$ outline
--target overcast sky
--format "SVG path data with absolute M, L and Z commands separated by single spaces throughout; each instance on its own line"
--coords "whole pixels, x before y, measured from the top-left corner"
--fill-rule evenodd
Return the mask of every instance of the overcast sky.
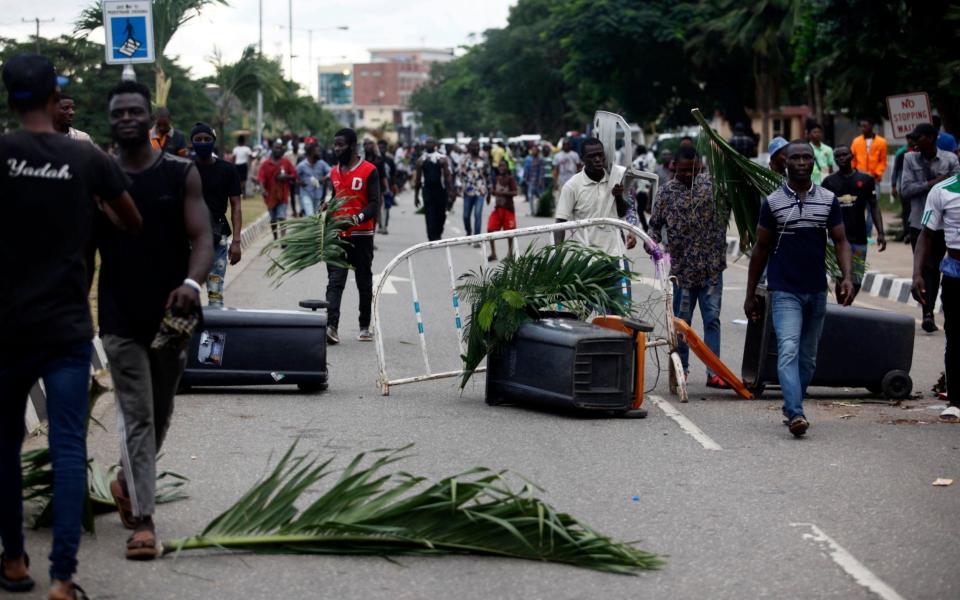
M 308 29 L 313 29 L 313 65 L 367 61 L 369 48 L 410 46 L 453 47 L 471 43 L 471 33 L 477 41 L 485 29 L 505 26 L 509 8 L 516 0 L 351 0 L 347 2 L 332 2 L 320 0 L 292 0 L 294 28 L 293 45 L 295 79 L 316 94 L 314 69 L 308 67 Z M 216 46 L 228 61 L 237 60 L 244 46 L 258 42 L 258 0 L 230 0 L 230 6 L 208 8 L 200 17 L 189 22 L 179 30 L 167 49 L 167 54 L 175 56 L 198 77 L 212 72 L 208 60 Z M 55 19 L 49 23 L 41 23 L 41 36 L 48 37 L 72 32 L 72 23 L 88 2 L 84 0 L 42 0 L 38 2 L 19 0 L 0 0 L 0 35 L 24 40 L 35 32 L 35 23 L 22 23 L 21 19 Z M 264 0 L 263 53 L 274 56 L 283 54 L 285 70 L 288 64 L 288 3 L 283 0 Z M 92 39 L 103 43 L 103 29 L 93 33 Z M 328 29 L 342 25 L 349 26 L 350 31 L 333 31 Z

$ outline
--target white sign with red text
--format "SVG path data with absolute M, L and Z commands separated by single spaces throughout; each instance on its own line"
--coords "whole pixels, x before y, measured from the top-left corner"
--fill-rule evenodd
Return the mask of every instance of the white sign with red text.
M 895 95 L 887 97 L 887 104 L 891 127 L 892 135 L 896 140 L 905 140 L 906 136 L 919 124 L 932 122 L 928 95 L 924 92 Z

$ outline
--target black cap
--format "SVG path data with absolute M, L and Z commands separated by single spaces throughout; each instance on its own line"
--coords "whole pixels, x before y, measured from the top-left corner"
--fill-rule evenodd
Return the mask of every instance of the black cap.
M 936 138 L 939 133 L 938 129 L 931 123 L 919 123 L 908 136 L 915 139 L 921 136 L 929 136 Z
M 3 68 L 2 79 L 11 99 L 15 102 L 31 102 L 43 101 L 50 97 L 59 85 L 66 85 L 67 79 L 57 76 L 52 62 L 45 57 L 38 54 L 18 54 L 6 61 Z
M 207 133 L 215 139 L 217 138 L 215 130 L 209 124 L 202 122 L 197 122 L 192 129 L 190 133 L 190 139 L 192 140 L 193 137 L 199 133 Z

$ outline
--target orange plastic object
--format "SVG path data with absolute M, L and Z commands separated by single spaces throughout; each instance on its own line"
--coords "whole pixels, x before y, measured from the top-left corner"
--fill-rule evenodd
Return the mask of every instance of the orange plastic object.
M 692 352 L 697 356 L 717 375 L 728 384 L 743 398 L 749 400 L 754 398 L 753 394 L 746 388 L 740 379 L 733 374 L 730 370 L 709 348 L 687 323 L 680 318 L 674 317 L 673 321 L 677 332 L 683 336 Z
M 634 402 L 631 409 L 637 409 L 641 407 L 644 399 L 644 378 L 645 356 L 645 332 L 636 332 L 635 350 L 636 356 L 636 362 L 635 373 L 636 371 Z M 617 331 L 621 331 L 634 336 L 634 330 L 626 326 L 623 322 L 621 317 L 610 315 L 598 316 L 592 320 L 592 324 L 605 328 Z

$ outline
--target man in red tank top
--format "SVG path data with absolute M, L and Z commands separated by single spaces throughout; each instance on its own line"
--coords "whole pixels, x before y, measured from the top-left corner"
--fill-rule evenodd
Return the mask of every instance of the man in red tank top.
M 345 127 L 335 134 L 333 148 L 337 163 L 330 174 L 335 196 L 343 201 L 343 207 L 339 213 L 351 216 L 355 224 L 342 234 L 349 243 L 346 250 L 348 263 L 354 268 L 359 298 L 359 341 L 372 341 L 372 335 L 369 329 L 371 318 L 371 307 L 373 294 L 372 273 L 372 263 L 374 251 L 373 238 L 380 201 L 380 181 L 376 167 L 357 153 L 357 136 L 354 130 Z M 327 337 L 329 344 L 336 344 L 340 341 L 338 332 L 341 300 L 349 270 L 327 264 L 328 282 L 326 294 L 328 318 Z

